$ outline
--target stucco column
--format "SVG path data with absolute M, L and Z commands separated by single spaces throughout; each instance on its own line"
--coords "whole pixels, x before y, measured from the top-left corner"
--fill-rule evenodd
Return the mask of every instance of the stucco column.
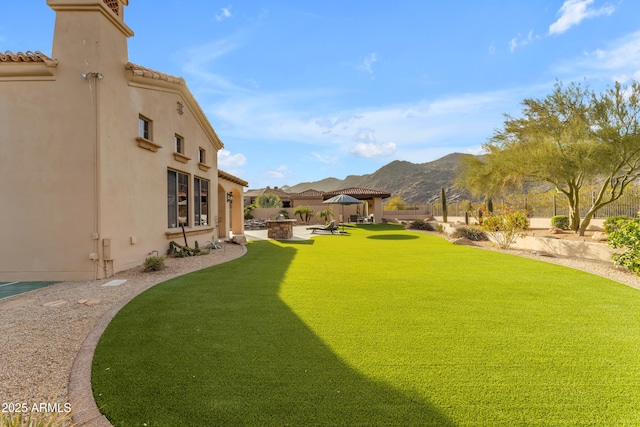
M 378 223 L 382 222 L 383 212 L 383 205 L 382 198 L 380 197 L 374 197 L 373 201 L 374 213 L 373 211 L 374 217 L 374 222 Z

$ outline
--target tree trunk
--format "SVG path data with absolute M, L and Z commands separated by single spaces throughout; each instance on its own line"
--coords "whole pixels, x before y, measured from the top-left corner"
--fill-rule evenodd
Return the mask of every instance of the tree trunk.
M 591 209 L 585 216 L 583 220 L 577 233 L 580 236 L 584 236 L 585 232 L 589 225 L 592 218 L 595 213 L 595 211 L 592 212 Z

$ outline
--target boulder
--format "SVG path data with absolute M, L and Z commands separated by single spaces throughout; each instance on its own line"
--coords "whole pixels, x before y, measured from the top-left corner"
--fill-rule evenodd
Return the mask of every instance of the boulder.
M 592 235 L 592 240 L 597 241 L 607 241 L 607 234 L 603 232 L 597 231 Z
M 243 245 L 247 243 L 247 239 L 245 235 L 236 235 L 232 237 L 231 242 L 234 243 L 238 244 Z
M 550 234 L 564 234 L 564 231 L 561 229 L 557 227 L 552 227 L 549 231 Z

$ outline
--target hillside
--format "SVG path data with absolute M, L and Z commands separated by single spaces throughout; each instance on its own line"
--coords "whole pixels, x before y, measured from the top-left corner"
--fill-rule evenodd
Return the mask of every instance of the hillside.
M 301 192 L 312 188 L 321 191 L 330 191 L 353 187 L 358 187 L 385 190 L 394 195 L 400 195 L 406 203 L 425 203 L 434 197 L 439 197 L 440 187 L 448 188 L 450 198 L 456 194 L 467 197 L 462 191 L 455 189 L 453 183 L 456 176 L 456 171 L 461 157 L 470 154 L 453 153 L 431 162 L 417 164 L 406 161 L 394 161 L 384 166 L 373 173 L 359 176 L 351 175 L 342 180 L 335 178 L 328 178 L 318 181 L 301 183 L 287 188 L 287 192 Z

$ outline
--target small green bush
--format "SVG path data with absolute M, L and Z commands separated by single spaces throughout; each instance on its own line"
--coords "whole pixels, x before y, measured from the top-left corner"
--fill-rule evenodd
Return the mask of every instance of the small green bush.
M 570 224 L 569 217 L 565 215 L 556 215 L 551 218 L 551 226 L 559 228 L 563 230 L 567 230 L 568 229 Z
M 410 223 L 408 228 L 412 229 L 428 231 L 435 231 L 434 227 L 429 223 L 425 221 L 422 219 L 418 219 L 416 220 L 415 220 Z
M 511 211 L 505 208 L 501 213 L 488 215 L 482 222 L 482 229 L 487 232 L 500 248 L 507 249 L 520 237 L 524 236 L 529 226 L 528 216 L 526 211 Z
M 477 228 L 473 227 L 461 227 L 456 229 L 452 235 L 452 237 L 457 238 L 466 238 L 473 241 L 482 241 L 487 240 L 487 235 L 481 230 Z
M 609 234 L 616 231 L 619 231 L 622 226 L 627 222 L 632 220 L 632 218 L 626 215 L 615 216 L 609 217 L 605 220 L 603 230 L 604 228 L 605 233 Z
M 608 244 L 613 248 L 621 248 L 626 249 L 621 253 L 614 253 L 613 257 L 615 265 L 620 265 L 640 275 L 640 218 L 636 218 L 632 219 L 627 217 L 626 219 L 622 218 L 613 223 L 609 228 L 611 231 L 608 236 Z
M 160 256 L 152 256 L 145 259 L 143 271 L 146 272 L 159 271 L 164 270 L 165 267 L 164 258 Z

